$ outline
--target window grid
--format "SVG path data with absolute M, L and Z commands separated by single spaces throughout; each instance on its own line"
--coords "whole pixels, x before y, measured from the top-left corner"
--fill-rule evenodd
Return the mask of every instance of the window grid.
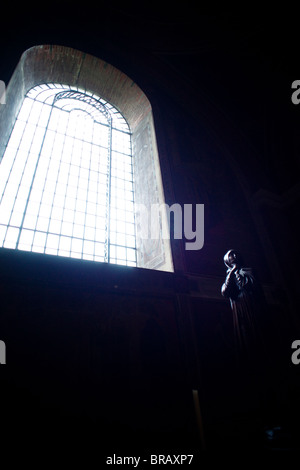
M 20 226 L 21 227 L 25 226 L 24 225 L 24 220 L 26 215 L 29 202 L 31 194 L 32 187 L 34 182 L 37 168 L 39 163 L 40 155 L 39 153 L 37 161 L 33 174 L 31 182 L 28 196 L 25 207 L 24 212 Z M 20 182 L 18 190 L 20 189 L 20 186 L 24 177 L 25 171 L 28 168 L 27 165 L 28 160 L 31 154 L 31 150 L 33 141 L 34 141 L 37 130 L 36 126 L 34 133 L 33 139 L 31 143 L 26 162 L 23 172 L 21 181 Z M 16 246 L 18 247 L 20 239 L 21 231 L 20 229 L 18 236 L 17 243 L 16 241 Z M 44 142 L 45 135 L 47 127 L 44 129 L 43 138 L 43 142 Z M 34 107 L 35 103 L 34 103 L 31 108 L 29 116 L 31 116 L 32 108 Z M 50 118 L 50 116 L 47 123 L 48 126 Z M 41 113 L 41 108 L 40 110 L 39 117 Z M 50 115 L 51 117 L 51 112 Z M 14 211 L 14 206 L 13 209 Z M 43 143 L 42 144 L 43 147 Z
M 136 266 L 136 254 L 134 210 L 133 176 L 130 132 L 127 123 L 119 112 L 104 100 L 91 94 L 62 85 L 46 84 L 31 89 L 25 98 L 0 166 L 0 246 L 57 255 Z

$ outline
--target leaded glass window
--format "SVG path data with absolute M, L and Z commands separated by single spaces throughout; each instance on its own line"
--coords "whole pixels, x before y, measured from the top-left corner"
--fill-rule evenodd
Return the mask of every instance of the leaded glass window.
M 136 266 L 136 252 L 132 155 L 130 130 L 126 121 L 119 111 L 109 103 L 89 92 L 61 84 L 42 84 L 31 89 L 24 99 L 0 166 L 0 247 L 30 251 L 89 260 Z

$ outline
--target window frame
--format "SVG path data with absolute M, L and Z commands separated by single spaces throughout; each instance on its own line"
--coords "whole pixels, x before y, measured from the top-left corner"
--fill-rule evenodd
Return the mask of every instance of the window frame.
M 137 204 L 144 204 L 150 212 L 152 204 L 165 205 L 164 188 L 162 182 L 162 171 L 167 190 L 168 200 L 172 203 L 173 193 L 167 161 L 164 158 L 162 169 L 158 152 L 153 114 L 151 105 L 145 94 L 133 80 L 112 65 L 98 58 L 77 50 L 65 46 L 49 45 L 38 45 L 30 48 L 23 53 L 6 90 L 6 105 L 0 107 L 0 134 L 2 138 L 0 142 L 0 161 L 4 153 L 11 131 L 25 95 L 29 89 L 42 83 L 50 82 L 55 83 L 64 83 L 100 96 L 119 110 L 129 124 L 132 134 L 135 181 L 135 200 Z M 143 240 L 137 229 L 137 267 L 173 272 L 174 268 L 172 250 L 176 259 L 176 269 L 182 269 L 181 250 L 174 241 L 160 236 L 159 240 Z M 167 225 L 167 214 L 162 212 L 161 217 Z

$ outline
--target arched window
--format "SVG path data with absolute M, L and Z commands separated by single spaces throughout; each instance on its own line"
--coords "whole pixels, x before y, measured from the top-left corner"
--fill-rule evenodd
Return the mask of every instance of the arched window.
M 33 88 L 26 94 L 0 166 L 0 242 L 3 247 L 126 265 L 136 266 L 135 226 L 131 137 L 128 124 L 116 108 L 99 97 L 69 86 L 56 84 L 43 84 Z
M 111 65 L 86 53 L 62 46 L 43 45 L 33 47 L 24 52 L 7 87 L 5 104 L 0 107 L 0 248 L 33 251 L 47 254 L 168 271 L 174 271 L 170 239 L 163 236 L 162 226 L 167 226 L 167 214 L 165 210 L 165 199 L 152 108 L 144 92 L 125 74 Z M 150 214 L 153 206 L 162 208 L 155 220 L 155 237 L 146 237 L 142 215 L 145 211 Z M 166 187 L 170 190 L 169 169 L 164 161 Z

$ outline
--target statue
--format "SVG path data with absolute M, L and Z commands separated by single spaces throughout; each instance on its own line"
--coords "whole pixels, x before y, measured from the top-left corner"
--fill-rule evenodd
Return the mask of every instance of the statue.
M 232 249 L 224 255 L 224 262 L 228 269 L 225 281 L 222 286 L 221 291 L 222 295 L 230 300 L 231 309 L 233 314 L 233 322 L 237 353 L 239 362 L 243 361 L 245 366 L 245 361 L 249 364 L 255 360 L 255 356 L 261 362 L 262 358 L 257 357 L 261 352 L 263 345 L 262 328 L 265 316 L 264 307 L 265 303 L 261 287 L 258 282 L 251 268 L 242 267 L 242 256 L 236 251 Z
M 277 396 L 278 382 L 278 375 L 277 361 L 273 359 L 274 345 L 274 337 L 271 319 L 261 286 L 251 267 L 243 267 L 243 261 L 241 255 L 235 250 L 231 249 L 224 255 L 224 262 L 227 267 L 226 279 L 221 288 L 221 292 L 224 297 L 229 299 L 233 316 L 233 322 L 235 342 L 235 351 L 237 363 L 236 386 L 240 387 L 243 383 L 245 393 L 241 393 L 241 399 L 254 405 L 256 401 L 265 422 L 270 425 L 274 426 L 274 418 L 276 422 L 282 413 L 280 401 Z

